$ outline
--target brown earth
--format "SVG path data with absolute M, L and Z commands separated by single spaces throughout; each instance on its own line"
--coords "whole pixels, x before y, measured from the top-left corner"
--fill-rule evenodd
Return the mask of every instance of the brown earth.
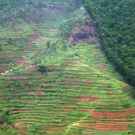
M 84 41 L 90 43 L 95 43 L 96 41 L 96 36 L 94 27 L 91 21 L 87 20 L 86 20 L 85 24 L 81 24 L 77 23 L 74 28 L 73 28 L 69 37 L 68 41 L 73 44 Z

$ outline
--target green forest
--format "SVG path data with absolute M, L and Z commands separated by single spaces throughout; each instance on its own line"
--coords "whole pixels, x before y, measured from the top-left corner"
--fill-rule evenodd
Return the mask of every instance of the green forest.
M 134 35 L 135 27 L 135 10 L 134 5 L 135 7 L 135 1 L 133 0 L 106 0 L 85 0 L 85 6 L 90 14 L 94 20 L 94 22 L 97 27 L 97 32 L 104 51 L 109 59 L 114 65 L 116 68 L 124 77 L 126 79 L 133 85 L 135 85 L 135 33 Z

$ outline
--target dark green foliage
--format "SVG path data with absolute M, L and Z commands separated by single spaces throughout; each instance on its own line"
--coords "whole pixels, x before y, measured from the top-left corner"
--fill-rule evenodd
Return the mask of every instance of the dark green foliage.
M 48 70 L 47 67 L 40 65 L 38 67 L 38 71 L 42 73 L 43 74 L 47 75 Z
M 0 116 L 0 125 L 7 124 L 11 124 L 10 115 L 9 111 L 1 111 Z
M 106 53 L 108 57 L 114 64 L 116 68 L 119 72 L 123 74 L 124 78 L 130 82 L 133 86 L 135 83 L 135 33 L 134 35 L 135 27 L 135 1 L 133 0 L 85 0 L 85 6 L 90 14 L 93 18 L 95 22 L 97 29 L 98 34 L 99 32 L 99 37 L 104 50 Z

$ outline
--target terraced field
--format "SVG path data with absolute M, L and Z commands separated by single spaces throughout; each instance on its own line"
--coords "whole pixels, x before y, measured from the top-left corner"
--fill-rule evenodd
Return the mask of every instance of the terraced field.
M 0 35 L 2 44 L 0 52 L 0 73 L 1 71 L 0 80 L 0 135 L 135 135 L 135 101 L 129 93 L 134 89 L 126 83 L 120 75 L 119 75 L 108 61 L 103 53 L 97 40 L 92 40 L 82 36 L 81 35 L 80 39 L 74 42 L 75 37 L 80 34 L 80 30 L 76 30 L 83 26 L 89 18 L 82 7 L 74 12 L 72 15 L 66 16 L 56 16 L 62 18 L 55 21 L 49 20 L 45 23 L 27 25 L 29 24 L 21 24 L 17 26 L 16 31 L 12 28 L 1 28 Z M 61 35 L 66 31 L 62 31 L 65 27 L 69 27 L 69 36 Z M 72 33 L 72 31 L 76 31 L 76 33 Z M 72 38 L 72 41 L 68 37 Z

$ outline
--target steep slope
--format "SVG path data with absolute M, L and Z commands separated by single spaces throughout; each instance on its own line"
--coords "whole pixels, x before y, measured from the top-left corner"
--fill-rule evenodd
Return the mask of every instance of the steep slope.
M 113 63 L 116 68 L 130 84 L 135 85 L 135 37 L 134 33 L 135 23 L 134 25 L 135 17 L 135 10 L 134 5 L 135 7 L 135 1 L 133 0 L 119 0 L 121 1 L 115 0 L 111 1 L 105 0 L 99 0 L 101 1 L 95 0 L 85 0 L 85 5 L 87 9 L 95 21 L 96 26 L 97 24 L 97 29 L 101 44 L 110 61 Z
M 51 14 L 54 21 L 51 19 L 38 23 L 30 23 L 24 22 L 19 24 L 15 24 L 14 27 L 6 28 L 1 27 L 0 35 L 1 39 L 0 61 L 2 66 L 7 68 L 2 68 L 0 76 L 0 135 L 78 135 L 115 135 L 123 135 L 134 134 L 135 130 L 135 103 L 134 101 L 127 91 L 132 90 L 132 87 L 125 83 L 122 78 L 114 69 L 110 63 L 109 63 L 96 40 L 92 41 L 90 37 L 81 38 L 76 42 L 70 42 L 69 38 L 75 30 L 74 36 L 82 35 L 81 29 L 83 32 L 83 36 L 88 32 L 92 32 L 94 28 L 89 31 L 84 30 L 88 21 L 90 24 L 90 19 L 83 7 L 77 9 L 71 14 L 66 15 L 57 14 L 57 20 L 55 14 Z M 87 26 L 87 28 L 91 28 L 92 24 Z M 66 26 L 66 30 L 62 27 Z

